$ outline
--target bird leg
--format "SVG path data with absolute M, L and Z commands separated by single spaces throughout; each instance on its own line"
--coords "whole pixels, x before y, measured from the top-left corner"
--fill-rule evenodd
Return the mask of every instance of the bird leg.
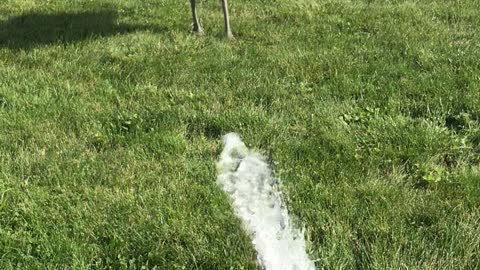
M 229 19 L 228 6 L 227 0 L 222 0 L 222 6 L 224 15 L 225 31 L 226 34 L 228 38 L 233 38 L 233 35 L 231 31 Z
M 192 13 L 193 21 L 193 32 L 197 34 L 201 35 L 204 33 L 199 21 L 196 10 L 196 0 L 190 0 Z

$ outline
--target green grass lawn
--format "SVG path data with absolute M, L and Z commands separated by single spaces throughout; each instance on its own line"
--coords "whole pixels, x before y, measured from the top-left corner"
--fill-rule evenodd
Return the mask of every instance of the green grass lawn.
M 231 22 L 236 40 L 224 39 L 220 1 L 200 1 L 198 10 L 207 36 L 192 36 L 189 2 L 174 0 L 2 0 L 0 7 L 0 269 L 257 269 L 255 251 L 217 183 L 215 164 L 222 147 L 220 137 L 231 130 L 240 133 L 248 146 L 261 151 L 271 159 L 277 176 L 281 177 L 290 212 L 304 225 L 310 255 L 320 269 L 480 269 L 480 12 L 478 0 L 451 1 L 403 0 L 285 0 L 279 1 L 231 0 Z

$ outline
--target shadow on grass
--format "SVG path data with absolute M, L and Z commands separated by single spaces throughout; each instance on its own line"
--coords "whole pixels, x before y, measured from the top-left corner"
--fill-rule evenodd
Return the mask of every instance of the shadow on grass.
M 118 23 L 118 18 L 117 13 L 113 10 L 100 10 L 98 11 L 87 11 L 75 13 L 57 13 L 53 14 L 37 13 L 31 13 L 9 18 L 7 21 L 0 21 L 0 48 L 21 49 L 29 49 L 40 46 L 58 43 L 67 44 L 77 42 L 85 39 L 126 33 L 145 30 L 157 32 L 164 32 L 168 29 L 156 26 L 125 24 Z

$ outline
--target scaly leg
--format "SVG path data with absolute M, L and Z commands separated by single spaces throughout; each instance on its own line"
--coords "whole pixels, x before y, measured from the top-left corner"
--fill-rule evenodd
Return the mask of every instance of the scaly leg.
M 190 0 L 192 13 L 193 21 L 193 32 L 197 34 L 201 35 L 204 33 L 199 21 L 196 10 L 196 0 Z
M 225 31 L 226 34 L 228 38 L 233 38 L 233 35 L 231 31 L 229 20 L 228 5 L 227 0 L 222 0 L 222 6 L 224 15 Z

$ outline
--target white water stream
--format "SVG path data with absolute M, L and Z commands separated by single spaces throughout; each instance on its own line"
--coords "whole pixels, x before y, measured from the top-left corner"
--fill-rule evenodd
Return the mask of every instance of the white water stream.
M 224 148 L 217 166 L 219 172 L 217 182 L 231 199 L 235 212 L 240 218 L 251 237 L 254 246 L 257 251 L 259 263 L 267 270 L 315 270 L 314 263 L 308 258 L 303 232 L 293 226 L 282 198 L 277 179 L 273 177 L 269 166 L 264 157 L 260 154 L 249 151 L 238 135 L 230 132 L 223 137 Z

